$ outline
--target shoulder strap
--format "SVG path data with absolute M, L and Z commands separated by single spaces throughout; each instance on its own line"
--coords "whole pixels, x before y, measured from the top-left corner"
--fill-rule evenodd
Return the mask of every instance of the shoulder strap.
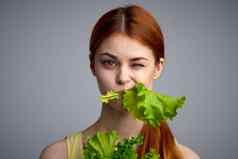
M 67 158 L 70 159 L 84 159 L 82 158 L 83 156 L 83 147 L 81 139 L 82 138 L 81 135 L 83 135 L 79 132 L 75 133 L 74 133 L 65 137 L 67 148 Z

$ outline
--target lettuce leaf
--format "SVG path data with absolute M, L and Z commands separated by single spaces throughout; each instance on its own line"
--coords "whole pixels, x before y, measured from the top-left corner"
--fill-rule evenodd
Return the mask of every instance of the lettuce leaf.
M 83 146 L 84 152 L 84 159 L 138 159 L 137 152 L 136 150 L 137 146 L 143 143 L 143 136 L 139 135 L 135 137 L 127 138 L 123 139 L 120 143 L 118 140 L 118 134 L 114 131 L 111 131 L 107 132 L 98 132 L 92 137 L 88 139 L 84 147 Z M 152 149 L 150 152 L 145 154 L 141 159 L 159 159 L 159 155 L 156 151 Z
M 145 154 L 142 158 L 143 159 L 159 159 L 160 157 L 160 156 L 156 151 L 156 150 L 152 148 L 151 150 L 150 148 L 150 152 Z
M 92 137 L 87 140 L 87 142 L 84 147 L 84 158 L 87 159 L 111 159 L 114 151 L 115 145 L 118 139 L 118 134 L 114 131 L 110 131 L 112 132 L 108 132 L 102 133 L 104 132 L 98 132 Z
M 101 102 L 104 103 L 108 103 L 113 100 L 120 99 L 120 95 L 122 98 L 122 106 L 136 118 L 145 122 L 150 125 L 154 127 L 159 126 L 160 122 L 164 120 L 170 119 L 171 121 L 177 114 L 177 109 L 183 107 L 184 103 L 185 103 L 186 97 L 184 96 L 175 97 L 155 92 L 146 88 L 143 83 L 137 83 L 135 86 L 130 89 L 124 90 L 121 94 L 117 92 L 113 91 L 109 91 L 106 95 L 102 95 L 101 98 Z
M 138 137 L 133 137 L 129 139 L 125 139 L 121 142 L 119 142 L 116 146 L 115 150 L 112 156 L 112 159 L 137 159 L 137 155 L 136 146 L 142 144 L 143 142 L 143 136 L 141 135 L 136 136 Z
M 113 101 L 114 100 L 119 99 L 120 95 L 119 97 L 119 93 L 115 92 L 111 90 L 112 91 L 108 91 L 105 95 L 101 96 L 100 97 L 100 101 L 103 103 L 109 103 L 109 101 Z

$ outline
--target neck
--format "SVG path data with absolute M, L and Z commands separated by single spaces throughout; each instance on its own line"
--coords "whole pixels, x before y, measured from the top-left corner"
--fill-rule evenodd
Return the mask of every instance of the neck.
M 143 122 L 136 119 L 130 114 L 128 112 L 121 110 L 117 110 L 113 108 L 110 106 L 102 106 L 102 111 L 100 116 L 97 122 L 96 123 L 97 126 L 96 127 L 97 131 L 108 131 L 115 130 L 119 134 L 120 138 L 126 138 L 130 137 L 135 136 L 140 132 L 143 126 Z

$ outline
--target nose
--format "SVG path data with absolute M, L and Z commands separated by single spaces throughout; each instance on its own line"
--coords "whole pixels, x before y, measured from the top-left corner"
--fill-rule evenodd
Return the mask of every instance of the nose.
M 132 73 L 127 67 L 123 66 L 121 66 L 118 70 L 116 77 L 116 83 L 119 85 L 126 85 L 126 84 L 131 82 L 133 78 Z

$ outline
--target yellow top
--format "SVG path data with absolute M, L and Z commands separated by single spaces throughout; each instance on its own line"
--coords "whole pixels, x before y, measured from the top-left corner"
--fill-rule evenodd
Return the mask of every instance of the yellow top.
M 82 139 L 81 141 L 82 136 L 81 132 L 77 132 L 75 133 L 74 133 L 65 137 L 67 148 L 67 159 L 83 159 L 83 148 Z

